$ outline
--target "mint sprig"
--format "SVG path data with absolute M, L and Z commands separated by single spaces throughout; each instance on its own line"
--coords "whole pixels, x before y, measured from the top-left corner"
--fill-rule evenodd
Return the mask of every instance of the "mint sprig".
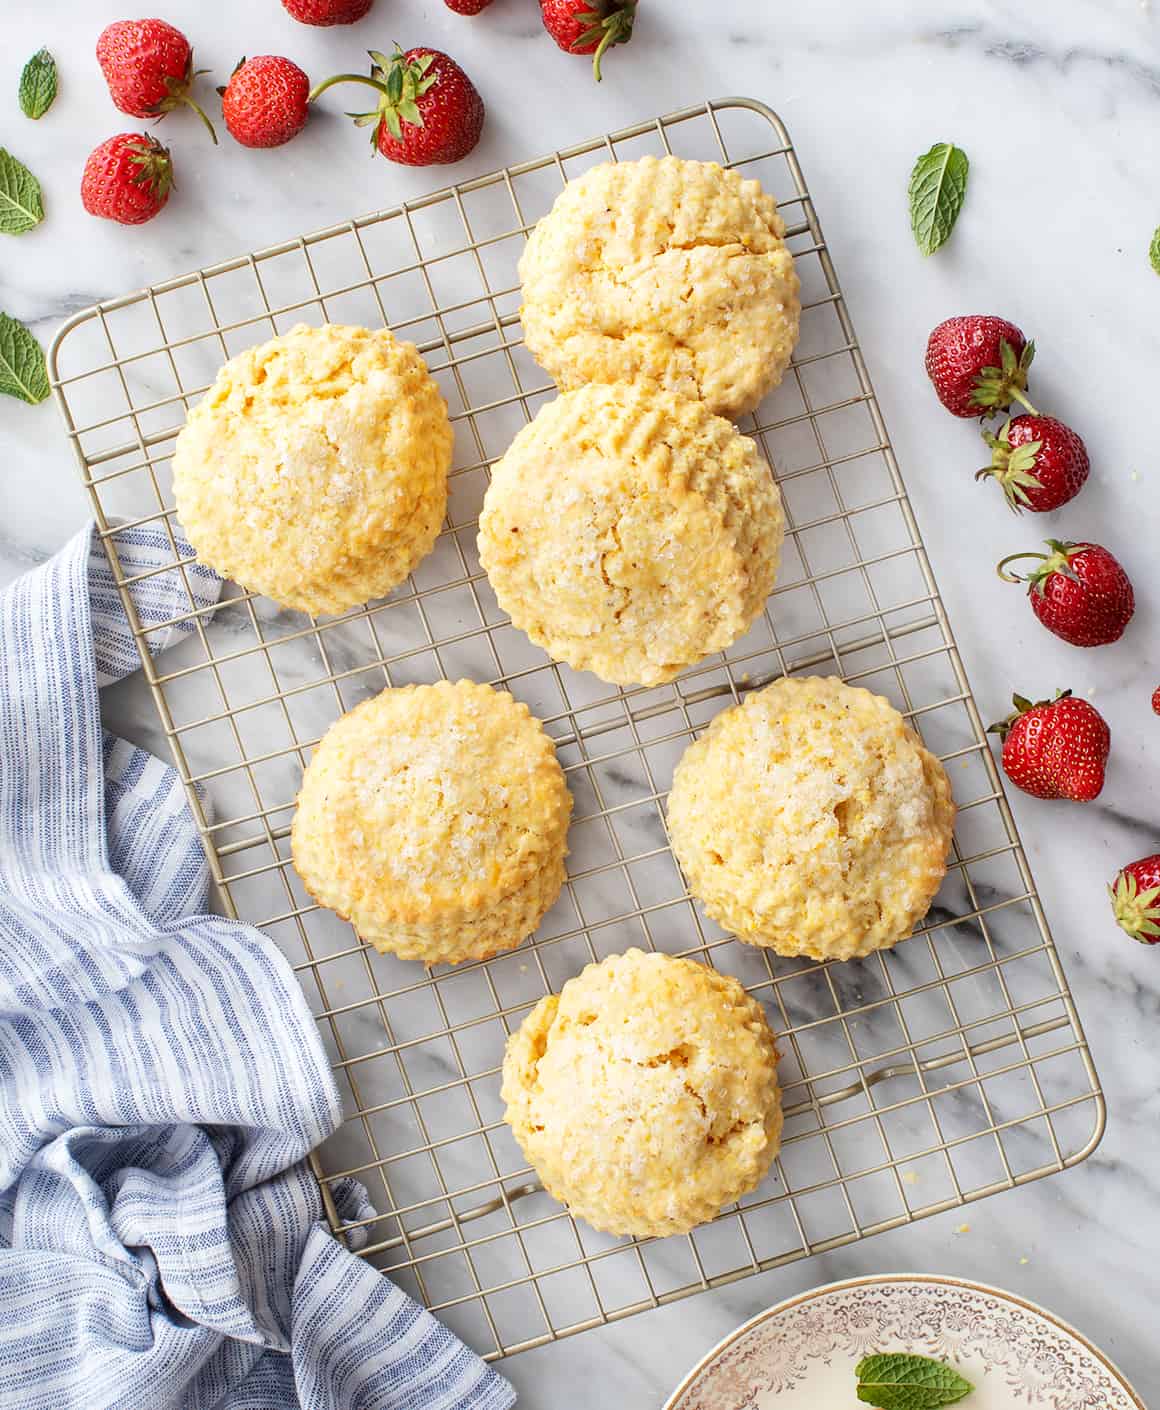
M 40 224 L 44 214 L 40 184 L 26 167 L 4 149 L 0 147 L 0 233 L 21 234 Z
M 4 313 L 0 313 L 0 394 L 12 396 L 31 404 L 36 404 L 49 397 L 50 389 L 44 354 L 38 342 L 24 325 Z
M 973 1385 L 947 1364 L 927 1357 L 905 1353 L 883 1353 L 865 1357 L 856 1368 L 858 1399 L 882 1410 L 936 1410 L 959 1401 L 973 1390 Z
M 965 153 L 952 143 L 938 143 L 918 158 L 912 171 L 908 190 L 912 230 L 919 249 L 925 255 L 930 256 L 949 238 L 964 202 L 969 171 L 969 161 Z
M 1151 266 L 1156 273 L 1160 276 L 1160 227 L 1157 227 L 1150 244 L 1149 255 Z
M 24 65 L 19 84 L 19 103 L 24 115 L 33 120 L 38 120 L 48 111 L 56 97 L 58 85 L 56 62 L 47 48 L 42 48 Z

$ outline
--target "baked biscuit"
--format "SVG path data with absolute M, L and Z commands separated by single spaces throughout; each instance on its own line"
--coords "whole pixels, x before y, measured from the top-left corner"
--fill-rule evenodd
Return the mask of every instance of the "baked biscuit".
M 310 895 L 351 922 L 362 938 L 381 951 L 431 964 L 483 958 L 518 944 L 532 932 L 561 891 L 571 798 L 549 737 L 524 704 L 488 686 L 465 680 L 385 690 L 341 717 L 322 738 L 304 775 L 292 827 L 292 860 Z
M 746 632 L 772 589 L 784 531 L 781 497 L 754 443 L 704 406 L 647 383 L 585 386 L 546 405 L 519 434 L 494 470 L 480 520 L 479 555 L 498 600 L 517 626 L 556 659 L 617 684 L 665 682 L 712 652 L 723 650 Z
M 519 264 L 523 298 L 521 314 L 527 348 L 564 390 L 585 383 L 651 378 L 688 397 L 701 399 L 720 414 L 735 416 L 751 409 L 780 381 L 797 340 L 800 313 L 799 284 L 774 199 L 755 182 L 714 163 L 650 157 L 635 161 L 599 164 L 568 184 L 532 232 Z
M 668 824 L 672 846 L 693 892 L 717 922 L 743 939 L 783 955 L 848 960 L 906 939 L 927 910 L 944 876 L 955 814 L 946 770 L 886 699 L 833 678 L 783 678 L 717 716 L 704 735 L 690 745 L 677 766 L 668 803 Z
M 373 332 L 358 327 L 300 325 L 287 334 L 243 352 L 223 365 L 208 393 L 190 413 L 177 441 L 172 464 L 178 517 L 201 562 L 286 606 L 310 613 L 336 613 L 389 592 L 429 553 L 444 517 L 453 437 L 446 406 L 416 349 L 385 330 Z
M 761 1007 L 737 981 L 691 961 L 634 949 L 589 966 L 534 1008 L 507 1043 L 501 1092 L 512 1133 L 548 1191 L 594 1228 L 619 1235 L 662 1236 L 688 1231 L 761 1183 L 777 1151 L 783 1119 L 776 1069 L 779 1054 Z

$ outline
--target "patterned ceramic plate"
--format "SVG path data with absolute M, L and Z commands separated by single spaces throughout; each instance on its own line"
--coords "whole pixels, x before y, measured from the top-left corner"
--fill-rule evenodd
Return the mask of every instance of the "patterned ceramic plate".
M 854 1367 L 868 1353 L 898 1350 L 935 1357 L 954 1365 L 976 1388 L 961 1404 L 965 1410 L 1146 1410 L 1142 1402 L 1112 1363 L 1082 1336 L 1048 1312 L 1010 1293 L 952 1278 L 888 1275 L 846 1281 L 815 1289 L 770 1308 L 731 1333 L 689 1373 L 667 1403 L 664 1410 L 816 1410 L 820 1407 L 856 1407 Z

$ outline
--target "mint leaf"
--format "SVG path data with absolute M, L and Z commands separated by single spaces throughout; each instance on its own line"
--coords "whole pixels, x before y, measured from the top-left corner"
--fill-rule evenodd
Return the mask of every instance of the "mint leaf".
M 964 201 L 969 170 L 969 160 L 962 150 L 950 143 L 936 143 L 929 151 L 918 158 L 912 171 L 908 190 L 912 230 L 920 251 L 925 255 L 931 255 L 949 238 Z
M 1160 227 L 1158 227 L 1153 236 L 1150 247 L 1149 256 L 1152 267 L 1155 272 L 1160 276 Z
M 57 94 L 57 70 L 55 61 L 47 49 L 42 48 L 26 64 L 21 75 L 19 87 L 19 101 L 21 109 L 28 118 L 36 120 L 43 116 L 51 106 Z
M 886 1353 L 867 1356 L 856 1367 L 858 1399 L 882 1410 L 935 1410 L 959 1401 L 973 1390 L 973 1386 L 950 1366 L 927 1357 L 902 1353 Z
M 43 219 L 43 206 L 40 185 L 32 173 L 4 149 L 0 147 L 0 233 L 19 234 L 31 229 Z
M 51 393 L 43 351 L 38 342 L 23 324 L 0 312 L 0 394 L 16 397 L 30 404 L 36 404 L 46 399 Z

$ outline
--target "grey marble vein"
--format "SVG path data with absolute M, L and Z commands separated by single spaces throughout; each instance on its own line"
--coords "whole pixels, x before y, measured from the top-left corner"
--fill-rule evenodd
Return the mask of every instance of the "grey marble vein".
M 971 48 L 980 50 L 986 57 L 1001 60 L 1021 68 L 1049 65 L 1065 76 L 1073 76 L 1073 70 L 1091 65 L 1141 88 L 1152 96 L 1160 96 L 1160 65 L 1144 62 L 1135 54 L 1123 51 L 1106 51 L 1082 45 L 1070 45 L 1061 49 L 1028 39 L 1005 35 L 982 23 L 975 22 L 933 32 L 923 37 L 923 42 L 939 45 L 950 49 Z

